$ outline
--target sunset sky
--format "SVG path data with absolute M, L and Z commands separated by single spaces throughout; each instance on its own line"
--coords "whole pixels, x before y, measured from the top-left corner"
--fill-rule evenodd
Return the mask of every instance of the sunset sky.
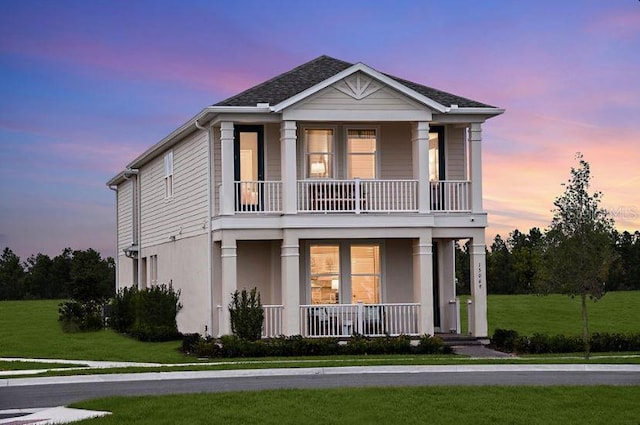
M 323 54 L 351 62 L 363 62 L 377 70 L 507 109 L 505 114 L 487 122 L 483 128 L 484 204 L 489 214 L 488 242 L 498 233 L 505 236 L 515 228 L 525 231 L 534 226 L 545 228 L 550 222 L 553 199 L 561 194 L 578 150 L 592 166 L 593 188 L 604 192 L 603 206 L 610 210 L 620 230 L 640 230 L 640 0 L 517 1 L 437 0 L 347 1 L 227 1 L 97 0 L 66 1 L 0 0 L 0 249 L 7 245 L 23 258 L 39 252 L 57 256 L 66 245 L 75 249 L 95 248 L 105 255 L 115 255 L 115 195 L 104 184 L 137 155 L 209 105 Z

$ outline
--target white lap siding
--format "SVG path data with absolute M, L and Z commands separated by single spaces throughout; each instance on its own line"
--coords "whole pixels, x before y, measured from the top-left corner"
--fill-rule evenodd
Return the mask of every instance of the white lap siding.
M 142 210 L 141 221 L 142 243 L 143 247 L 169 242 L 172 238 L 181 239 L 206 233 L 206 222 L 208 213 L 207 196 L 207 146 L 208 138 L 206 132 L 198 131 L 173 147 L 173 195 L 170 199 L 165 198 L 165 190 L 163 153 L 140 169 Z
M 467 180 L 466 171 L 465 144 L 465 129 L 451 126 L 446 126 L 445 133 L 446 166 L 445 170 L 447 180 Z

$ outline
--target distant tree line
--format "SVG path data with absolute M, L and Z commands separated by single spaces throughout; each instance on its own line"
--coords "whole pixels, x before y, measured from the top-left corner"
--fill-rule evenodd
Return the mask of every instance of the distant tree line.
M 548 243 L 548 235 L 535 226 L 527 233 L 523 233 L 516 229 L 509 234 L 506 240 L 499 235 L 495 237 L 491 245 L 487 250 L 487 291 L 491 294 L 516 294 L 539 293 L 536 284 L 544 267 L 545 255 Z M 605 287 L 605 291 L 640 290 L 640 230 L 633 233 L 613 231 L 610 236 L 610 243 L 614 253 L 613 263 L 609 269 Z M 470 288 L 469 248 L 467 244 L 462 245 L 456 244 L 456 275 L 458 282 L 458 293 L 468 295 Z
M 104 258 L 96 251 L 92 249 L 82 250 L 73 250 L 69 248 L 65 248 L 62 253 L 52 258 L 44 254 L 31 255 L 24 263 L 10 248 L 5 247 L 0 258 L 0 300 L 47 299 L 58 299 L 90 297 L 107 299 L 115 294 L 115 263 L 112 257 Z

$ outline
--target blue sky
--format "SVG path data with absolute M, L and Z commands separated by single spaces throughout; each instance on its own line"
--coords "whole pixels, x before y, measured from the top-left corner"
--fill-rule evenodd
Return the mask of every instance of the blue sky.
M 94 248 L 107 255 L 115 255 L 115 196 L 104 183 L 136 156 L 205 107 L 322 54 L 353 62 L 363 62 L 378 70 L 507 109 L 507 113 L 484 124 L 483 144 L 485 208 L 490 212 L 488 238 L 519 228 L 545 227 L 550 223 L 552 202 L 561 193 L 576 151 L 582 151 L 592 167 L 594 188 L 604 191 L 604 206 L 611 210 L 620 229 L 640 230 L 640 129 L 640 2 L 635 0 L 563 1 L 334 1 L 312 2 L 274 1 L 63 1 L 3 0 L 0 4 L 0 247 L 9 246 L 23 257 L 39 252 L 57 255 L 66 245 L 75 249 Z

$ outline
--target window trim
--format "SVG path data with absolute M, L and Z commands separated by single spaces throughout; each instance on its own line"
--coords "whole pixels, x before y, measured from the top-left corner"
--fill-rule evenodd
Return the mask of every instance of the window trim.
M 380 126 L 374 125 L 350 125 L 344 127 L 344 178 L 349 180 L 349 174 L 351 173 L 350 158 L 351 155 L 372 155 L 370 154 L 361 154 L 357 153 L 353 154 L 349 152 L 349 130 L 371 130 L 375 131 L 375 136 L 376 140 L 375 144 L 374 161 L 375 176 L 371 179 L 366 179 L 359 177 L 357 179 L 366 180 L 375 180 L 380 179 L 381 172 L 380 157 L 379 153 L 380 149 Z M 355 180 L 355 177 L 351 179 Z
M 338 130 L 336 125 L 323 125 L 319 124 L 317 125 L 305 125 L 300 128 L 300 135 L 302 140 L 301 147 L 301 159 L 302 163 L 300 168 L 302 171 L 301 177 L 305 180 L 336 180 L 338 177 L 337 161 L 338 147 Z M 316 152 L 312 153 L 307 151 L 307 130 L 330 130 L 333 132 L 332 145 L 332 152 L 327 154 L 331 156 L 331 160 L 330 170 L 332 170 L 332 176 L 328 177 L 310 177 L 310 171 L 307 166 L 307 159 L 309 154 L 325 154 Z
M 173 198 L 174 194 L 174 153 L 172 149 L 164 153 L 163 160 L 164 181 L 165 193 L 165 199 L 169 200 Z
M 338 304 L 353 304 L 352 299 L 351 247 L 361 245 L 378 245 L 379 249 L 380 263 L 380 304 L 386 303 L 386 252 L 385 241 L 382 239 L 353 239 L 343 240 L 339 239 L 315 240 L 306 240 L 305 249 L 305 300 L 308 305 L 312 305 L 311 288 L 311 246 L 325 246 L 338 245 L 339 249 L 340 268 L 338 273 L 340 281 L 339 293 L 339 300 L 344 300 L 349 299 L 348 303 L 339 302 Z

